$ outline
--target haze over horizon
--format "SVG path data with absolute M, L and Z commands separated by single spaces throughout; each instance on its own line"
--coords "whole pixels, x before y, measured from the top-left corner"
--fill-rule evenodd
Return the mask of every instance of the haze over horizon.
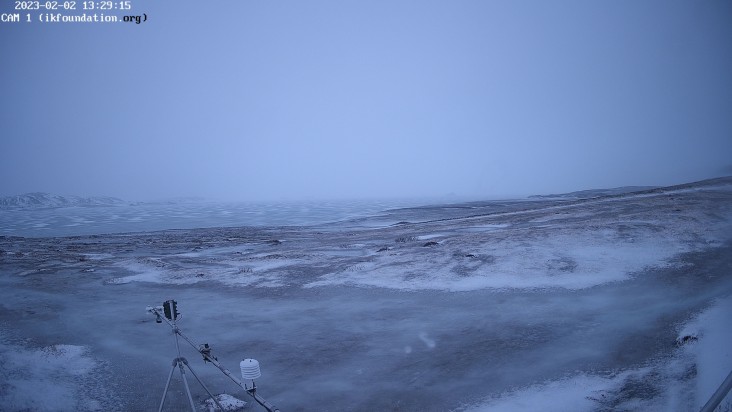
M 134 3 L 135 12 L 150 15 L 147 24 L 28 24 L 0 26 L 1 77 L 0 197 L 35 192 L 142 200 L 195 196 L 224 200 L 276 200 L 364 198 L 437 197 L 453 194 L 461 198 L 486 199 L 626 186 L 668 186 L 732 174 L 732 24 L 732 3 L 719 1 L 580 2 L 488 2 L 468 0 L 460 3 L 431 1 L 361 2 L 218 2 L 216 7 L 190 3 Z
M 513 200 L 536 196 L 542 196 L 563 195 L 578 192 L 598 190 L 605 190 L 635 188 L 641 190 L 646 187 L 662 187 L 680 185 L 697 181 L 671 183 L 666 185 L 632 185 L 608 187 L 590 187 L 560 192 L 520 193 L 501 195 L 472 196 L 453 193 L 447 193 L 439 195 L 376 197 L 361 196 L 347 197 L 312 197 L 290 198 L 286 197 L 255 199 L 234 199 L 223 197 L 184 196 L 155 197 L 128 199 L 117 196 L 102 194 L 89 194 L 42 192 L 40 191 L 20 193 L 0 196 L 0 198 L 11 198 L 38 195 L 55 197 L 59 195 L 63 198 L 94 199 L 115 199 L 127 202 L 134 202 L 149 203 L 178 201 L 189 202 L 234 202 L 261 203 L 282 202 L 286 203 L 307 202 L 371 201 L 402 201 L 411 202 L 406 204 L 415 204 L 419 202 L 430 203 L 438 202 L 451 203 L 457 202 Z M 732 178 L 732 175 L 711 177 L 700 181 L 718 178 Z

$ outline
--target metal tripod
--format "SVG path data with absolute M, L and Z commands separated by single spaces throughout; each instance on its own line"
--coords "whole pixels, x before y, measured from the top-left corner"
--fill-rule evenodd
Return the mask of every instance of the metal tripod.
M 225 410 L 219 402 L 206 387 L 191 368 L 186 359 L 180 356 L 180 351 L 178 337 L 182 338 L 203 356 L 204 361 L 211 363 L 234 382 L 238 386 L 245 390 L 244 391 L 269 412 L 279 412 L 278 408 L 270 403 L 257 393 L 257 389 L 252 380 L 250 388 L 240 380 L 221 364 L 216 357 L 212 355 L 210 346 L 207 343 L 202 345 L 197 345 L 181 332 L 176 323 L 176 320 L 179 315 L 177 311 L 177 302 L 173 300 L 168 300 L 161 306 L 156 307 L 148 306 L 147 312 L 156 316 L 156 323 L 161 323 L 164 321 L 171 327 L 175 336 L 176 346 L 178 357 L 173 360 L 172 366 L 158 412 L 162 412 L 162 408 L 165 401 L 170 381 L 177 365 L 179 368 L 192 410 L 195 412 L 195 408 L 185 374 L 184 367 L 188 367 L 188 369 L 198 381 L 221 410 Z
M 175 338 L 176 348 L 178 356 L 172 361 L 172 367 L 165 386 L 158 412 L 162 412 L 163 407 L 166 399 L 171 379 L 175 371 L 178 366 L 182 380 L 190 405 L 192 412 L 196 412 L 196 407 L 191 394 L 185 371 L 185 366 L 187 368 L 215 403 L 222 412 L 224 409 L 217 399 L 213 395 L 204 384 L 190 366 L 186 358 L 181 356 L 178 338 L 180 331 L 177 326 L 174 318 L 171 324 Z

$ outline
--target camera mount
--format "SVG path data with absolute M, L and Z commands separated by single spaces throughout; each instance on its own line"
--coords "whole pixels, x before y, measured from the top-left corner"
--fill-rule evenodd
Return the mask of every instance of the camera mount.
M 182 333 L 176 322 L 180 315 L 177 309 L 177 302 L 173 300 L 167 300 L 160 306 L 154 307 L 150 306 L 146 307 L 147 312 L 156 316 L 156 324 L 164 321 L 170 326 L 175 337 L 176 348 L 178 356 L 173 361 L 172 366 L 158 411 L 161 412 L 165 402 L 171 379 L 177 366 L 178 367 L 192 411 L 196 411 L 184 369 L 187 368 L 217 405 L 219 409 L 224 410 L 222 406 L 198 377 L 190 366 L 185 358 L 181 357 L 178 337 L 180 337 L 195 349 L 198 353 L 202 355 L 205 362 L 210 362 L 242 389 L 258 403 L 269 412 L 280 412 L 278 408 L 267 401 L 257 393 L 257 388 L 254 379 L 260 377 L 259 363 L 253 359 L 245 359 L 240 363 L 243 381 L 239 379 L 219 363 L 217 358 L 211 354 L 212 349 L 207 342 L 198 346 Z

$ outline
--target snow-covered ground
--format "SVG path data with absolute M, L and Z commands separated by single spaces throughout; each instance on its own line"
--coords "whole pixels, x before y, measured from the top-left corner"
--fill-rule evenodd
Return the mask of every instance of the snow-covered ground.
M 549 199 L 472 203 L 393 210 L 336 223 L 311 226 L 218 228 L 55 238 L 0 237 L 0 387 L 0 410 L 145 410 L 157 408 L 176 348 L 168 327 L 157 324 L 143 309 L 175 297 L 183 314 L 181 326 L 188 337 L 211 344 L 219 360 L 234 371 L 242 357 L 255 357 L 262 365 L 260 393 L 284 411 L 307 410 L 499 411 L 542 410 L 698 410 L 732 368 L 730 320 L 732 311 L 732 179 L 673 188 L 584 199 Z M 250 400 L 219 372 L 186 347 L 183 354 L 214 393 Z M 166 407 L 175 410 L 187 407 L 177 373 Z M 194 398 L 204 408 L 205 392 L 193 382 Z
M 670 352 L 667 356 L 650 360 L 637 368 L 608 371 L 597 373 L 577 372 L 561 378 L 517 388 L 492 396 L 478 405 L 468 408 L 468 412 L 499 411 L 581 411 L 604 410 L 679 412 L 700 410 L 732 369 L 732 329 L 729 324 L 732 313 L 732 295 L 715 301 L 710 308 L 700 313 L 681 326 L 677 340 L 678 348 Z M 722 411 L 729 411 L 732 407 L 732 397 L 728 397 L 718 408 Z

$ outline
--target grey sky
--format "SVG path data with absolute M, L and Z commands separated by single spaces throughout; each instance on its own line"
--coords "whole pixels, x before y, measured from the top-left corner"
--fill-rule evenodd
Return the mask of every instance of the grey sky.
M 199 196 L 240 200 L 461 195 L 484 198 L 628 185 L 666 185 L 732 173 L 732 2 L 716 0 L 674 1 L 214 1 L 133 0 L 134 12 L 146 12 L 151 20 L 140 25 L 0 25 L 0 125 L 0 196 L 36 191 L 82 195 L 109 195 L 135 200 L 179 196 Z

